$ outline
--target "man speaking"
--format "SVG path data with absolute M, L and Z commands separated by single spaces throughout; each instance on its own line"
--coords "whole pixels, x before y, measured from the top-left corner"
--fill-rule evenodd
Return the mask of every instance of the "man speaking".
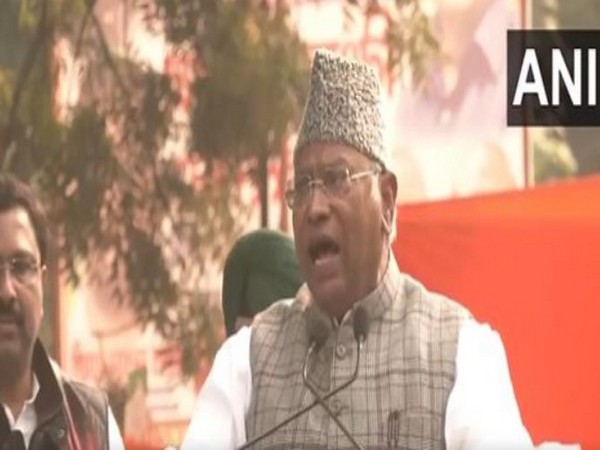
M 292 211 L 296 251 L 305 284 L 294 298 L 278 302 L 256 317 L 250 328 L 243 328 L 223 344 L 198 398 L 196 410 L 183 444 L 183 450 L 251 448 L 370 449 L 490 449 L 531 447 L 531 440 L 521 420 L 501 339 L 489 326 L 478 323 L 463 306 L 440 295 L 429 292 L 423 285 L 400 271 L 391 250 L 395 221 L 397 181 L 390 169 L 388 150 L 384 144 L 380 84 L 373 70 L 364 64 L 320 49 L 313 59 L 310 92 L 294 154 L 294 179 L 285 196 Z

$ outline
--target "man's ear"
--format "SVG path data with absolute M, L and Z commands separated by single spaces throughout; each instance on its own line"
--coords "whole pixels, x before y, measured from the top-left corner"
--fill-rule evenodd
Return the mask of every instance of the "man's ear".
M 380 186 L 382 198 L 382 212 L 387 221 L 391 224 L 395 212 L 398 186 L 395 174 L 389 171 L 384 171 L 380 177 Z
M 43 318 L 44 312 L 44 294 L 50 290 L 51 288 L 50 277 L 48 273 L 49 272 L 46 264 L 44 264 L 41 269 L 41 274 L 42 294 L 43 292 L 42 297 L 41 308 L 42 316 Z

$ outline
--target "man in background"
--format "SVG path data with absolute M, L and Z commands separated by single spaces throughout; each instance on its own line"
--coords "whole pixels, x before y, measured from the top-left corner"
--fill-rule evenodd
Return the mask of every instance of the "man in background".
M 84 384 L 69 379 L 49 357 L 38 337 L 43 314 L 43 285 L 48 253 L 48 230 L 46 217 L 42 207 L 30 188 L 9 174 L 0 174 L 0 399 L 2 406 L 0 410 L 0 450 L 120 450 L 124 448 L 119 430 L 104 394 Z
M 255 315 L 267 308 L 277 300 L 295 296 L 301 284 L 301 279 L 293 242 L 291 238 L 278 231 L 263 229 L 250 232 L 239 239 L 232 248 L 226 259 L 223 276 L 222 299 L 223 312 L 227 336 L 231 336 L 244 325 L 250 325 Z

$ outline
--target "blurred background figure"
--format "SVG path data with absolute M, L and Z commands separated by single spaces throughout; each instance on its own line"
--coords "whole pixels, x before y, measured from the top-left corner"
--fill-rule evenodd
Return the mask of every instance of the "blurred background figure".
M 279 299 L 290 298 L 294 297 L 302 283 L 295 252 L 293 240 L 283 233 L 271 230 L 262 229 L 245 234 L 235 243 L 226 259 L 223 276 L 223 290 L 222 305 L 227 336 L 234 334 L 239 328 L 252 322 L 253 317 Z

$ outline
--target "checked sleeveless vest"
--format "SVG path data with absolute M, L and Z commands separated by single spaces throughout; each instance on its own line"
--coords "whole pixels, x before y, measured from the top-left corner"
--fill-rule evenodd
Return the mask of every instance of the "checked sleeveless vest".
M 455 362 L 460 325 L 470 315 L 466 309 L 457 303 L 440 295 L 428 292 L 422 285 L 410 277 L 399 272 L 396 262 L 392 258 L 386 275 L 376 290 L 359 302 L 367 309 L 370 319 L 369 333 L 362 349 L 358 377 L 354 383 L 328 400 L 329 407 L 360 444 L 369 449 L 445 449 L 444 428 L 446 404 L 455 379 Z M 280 301 L 255 318 L 252 328 L 251 345 L 252 395 L 246 426 L 248 441 L 315 400 L 312 393 L 305 387 L 302 378 L 302 368 L 309 343 L 307 328 L 316 315 L 324 314 L 311 300 L 305 285 L 295 299 Z M 312 355 L 308 375 L 322 395 L 351 378 L 355 365 L 357 353 L 350 311 L 339 325 L 331 322 L 331 333 L 322 348 Z M 334 421 L 320 405 L 310 411 L 251 448 L 264 449 L 354 449 L 352 445 Z

